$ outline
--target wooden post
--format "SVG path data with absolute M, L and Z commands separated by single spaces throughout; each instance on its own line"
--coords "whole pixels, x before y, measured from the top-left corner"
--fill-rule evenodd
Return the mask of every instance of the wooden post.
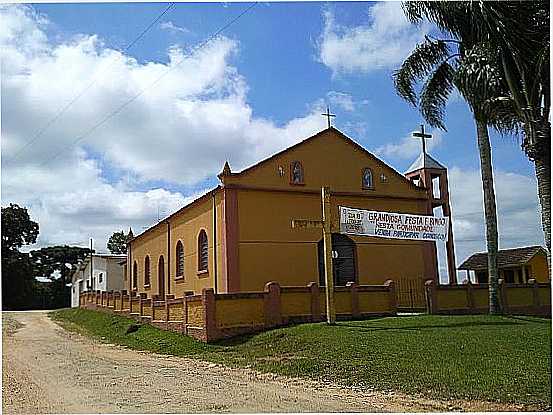
M 333 266 L 332 261 L 332 244 L 331 221 L 330 187 L 323 187 L 321 191 L 322 198 L 323 222 L 323 236 L 325 275 L 325 284 L 327 323 L 331 325 L 335 324 L 336 318 L 334 296 Z

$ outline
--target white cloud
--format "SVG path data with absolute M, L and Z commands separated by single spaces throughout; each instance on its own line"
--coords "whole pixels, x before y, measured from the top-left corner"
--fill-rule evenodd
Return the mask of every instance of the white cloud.
M 176 25 L 171 21 L 167 21 L 160 23 L 160 28 L 163 30 L 167 30 L 171 32 L 186 34 L 188 34 L 192 33 L 189 29 Z
M 346 111 L 350 112 L 355 110 L 355 103 L 352 96 L 346 93 L 334 91 L 330 91 L 327 95 L 329 102 L 332 106 L 336 106 Z
M 413 49 L 417 42 L 421 41 L 428 31 L 429 25 L 414 26 L 407 20 L 402 11 L 400 2 L 389 1 L 374 4 L 369 10 L 369 18 L 366 24 L 354 27 L 343 27 L 336 23 L 333 13 L 329 10 L 324 11 L 324 29 L 320 39 L 318 47 L 319 60 L 335 73 L 368 72 L 375 70 L 396 68 Z
M 132 225 L 136 233 L 145 225 L 156 221 L 158 204 L 166 216 L 189 200 L 181 193 L 162 189 L 167 184 L 195 186 L 219 172 L 227 159 L 235 171 L 324 128 L 324 119 L 314 110 L 281 126 L 261 118 L 254 118 L 247 100 L 247 83 L 230 61 L 239 51 L 239 42 L 222 36 L 201 49 L 187 54 L 177 47 L 169 48 L 167 63 L 153 62 L 140 63 L 132 57 L 106 47 L 96 35 L 81 35 L 60 44 L 50 43 L 45 32 L 48 22 L 45 16 L 38 16 L 30 6 L 11 6 L 0 7 L 0 56 L 2 60 L 2 189 L 3 203 L 15 202 L 28 207 L 41 228 L 39 244 L 66 243 L 86 245 L 89 235 L 95 237 L 105 250 L 104 242 L 112 232 Z M 76 145 L 71 145 L 101 119 L 144 90 L 143 94 L 119 113 Z M 65 105 L 94 80 L 93 86 L 39 137 L 35 135 Z M 132 183 L 116 182 L 119 175 L 133 177 Z M 149 191 L 140 191 L 152 180 L 157 184 Z M 93 158 L 101 154 L 104 162 L 98 165 Z M 21 151 L 34 136 L 36 141 Z
M 511 172 L 499 171 L 494 173 L 498 221 L 499 245 L 500 249 L 531 245 L 544 245 L 541 225 L 535 178 L 526 176 Z M 458 265 L 473 253 L 486 251 L 486 237 L 482 186 L 480 172 L 476 170 L 466 170 L 455 167 L 449 170 L 449 185 L 452 208 L 453 227 L 457 264 Z M 465 280 L 465 272 L 459 274 L 459 281 Z M 445 260 L 440 262 L 445 266 Z
M 414 160 L 421 152 L 422 145 L 420 139 L 417 139 L 412 136 L 413 131 L 401 139 L 397 142 L 393 142 L 380 146 L 374 150 L 375 154 L 381 157 L 396 160 Z M 432 139 L 426 139 L 426 148 L 428 152 L 437 147 L 441 144 L 443 137 L 443 131 L 435 129 L 430 132 Z

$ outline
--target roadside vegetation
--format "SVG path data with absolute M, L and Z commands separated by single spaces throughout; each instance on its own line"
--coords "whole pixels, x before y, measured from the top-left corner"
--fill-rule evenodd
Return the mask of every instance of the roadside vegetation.
M 92 336 L 102 341 L 123 345 L 133 349 L 200 359 L 231 366 L 250 367 L 256 370 L 290 376 L 332 381 L 343 385 L 382 390 L 392 390 L 442 399 L 457 398 L 524 404 L 530 409 L 546 410 L 551 408 L 551 320 L 542 318 L 507 316 L 415 316 L 375 319 L 352 322 L 340 322 L 332 328 L 323 323 L 298 325 L 209 344 L 205 344 L 177 333 L 163 331 L 149 325 L 143 325 L 134 333 L 126 334 L 127 329 L 134 321 L 125 317 L 84 309 L 66 309 L 53 312 L 49 315 L 65 328 Z

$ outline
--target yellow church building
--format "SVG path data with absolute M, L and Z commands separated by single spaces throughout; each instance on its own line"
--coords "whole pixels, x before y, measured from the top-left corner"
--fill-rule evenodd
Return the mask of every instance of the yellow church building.
M 321 187 L 330 186 L 333 229 L 338 230 L 339 206 L 379 211 L 431 215 L 436 207 L 441 207 L 446 215 L 450 215 L 446 169 L 424 152 L 404 176 L 333 127 L 330 127 L 240 172 L 232 172 L 227 162 L 219 175 L 220 185 L 132 239 L 128 248 L 126 277 L 128 290 L 152 297 L 182 296 L 189 293 L 199 294 L 203 288 L 212 288 L 218 293 L 261 291 L 267 282 L 276 281 L 282 286 L 304 286 L 313 281 L 323 284 L 324 266 L 321 228 L 295 229 L 290 226 L 293 219 L 321 219 Z M 351 280 L 361 284 L 383 284 L 387 279 L 424 281 L 430 279 L 438 281 L 437 256 L 435 242 L 344 235 L 337 232 L 331 236 L 336 257 L 333 261 L 335 285 L 344 285 Z M 447 248 L 451 283 L 456 281 L 451 225 Z M 434 194 L 432 181 L 440 180 L 438 194 Z

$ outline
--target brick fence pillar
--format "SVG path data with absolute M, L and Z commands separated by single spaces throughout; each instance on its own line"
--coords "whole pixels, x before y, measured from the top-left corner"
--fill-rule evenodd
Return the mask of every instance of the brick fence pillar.
M 535 308 L 535 312 L 538 313 L 540 309 L 541 305 L 539 295 L 539 287 L 537 282 L 536 279 L 530 279 L 529 278 L 528 283 L 532 288 L 533 307 Z
M 467 307 L 472 314 L 475 310 L 474 293 L 472 282 L 471 284 L 470 280 L 465 280 L 463 283 L 463 288 L 467 289 L 466 290 L 466 295 Z
M 392 280 L 388 280 L 383 284 L 388 287 L 389 301 L 389 305 L 392 313 L 397 313 L 397 302 L 396 293 L 395 282 Z
M 310 292 L 310 298 L 311 320 L 314 322 L 318 322 L 322 320 L 321 316 L 320 297 L 320 291 L 318 283 L 314 282 L 310 282 L 308 285 Z
M 183 298 L 183 306 L 182 327 L 182 331 L 184 334 L 188 334 L 188 300 L 186 295 L 184 295 Z
M 507 298 L 507 294 L 504 279 L 498 279 L 498 295 L 500 302 L 500 308 L 501 312 L 507 314 L 509 309 Z
M 269 282 L 265 285 L 264 292 L 264 323 L 266 328 L 276 327 L 282 324 L 281 303 L 281 292 L 280 285 L 276 282 Z
M 434 280 L 427 280 L 425 283 L 425 293 L 427 309 L 428 314 L 436 314 L 438 311 L 437 296 L 437 292 Z
M 204 288 L 201 295 L 202 301 L 203 310 L 204 330 L 204 337 L 206 342 L 208 342 L 217 339 L 217 335 L 216 308 L 216 303 L 214 291 L 212 288 Z
M 350 289 L 351 299 L 351 315 L 353 319 L 361 317 L 360 316 L 359 302 L 358 285 L 354 282 L 349 282 L 345 285 Z

